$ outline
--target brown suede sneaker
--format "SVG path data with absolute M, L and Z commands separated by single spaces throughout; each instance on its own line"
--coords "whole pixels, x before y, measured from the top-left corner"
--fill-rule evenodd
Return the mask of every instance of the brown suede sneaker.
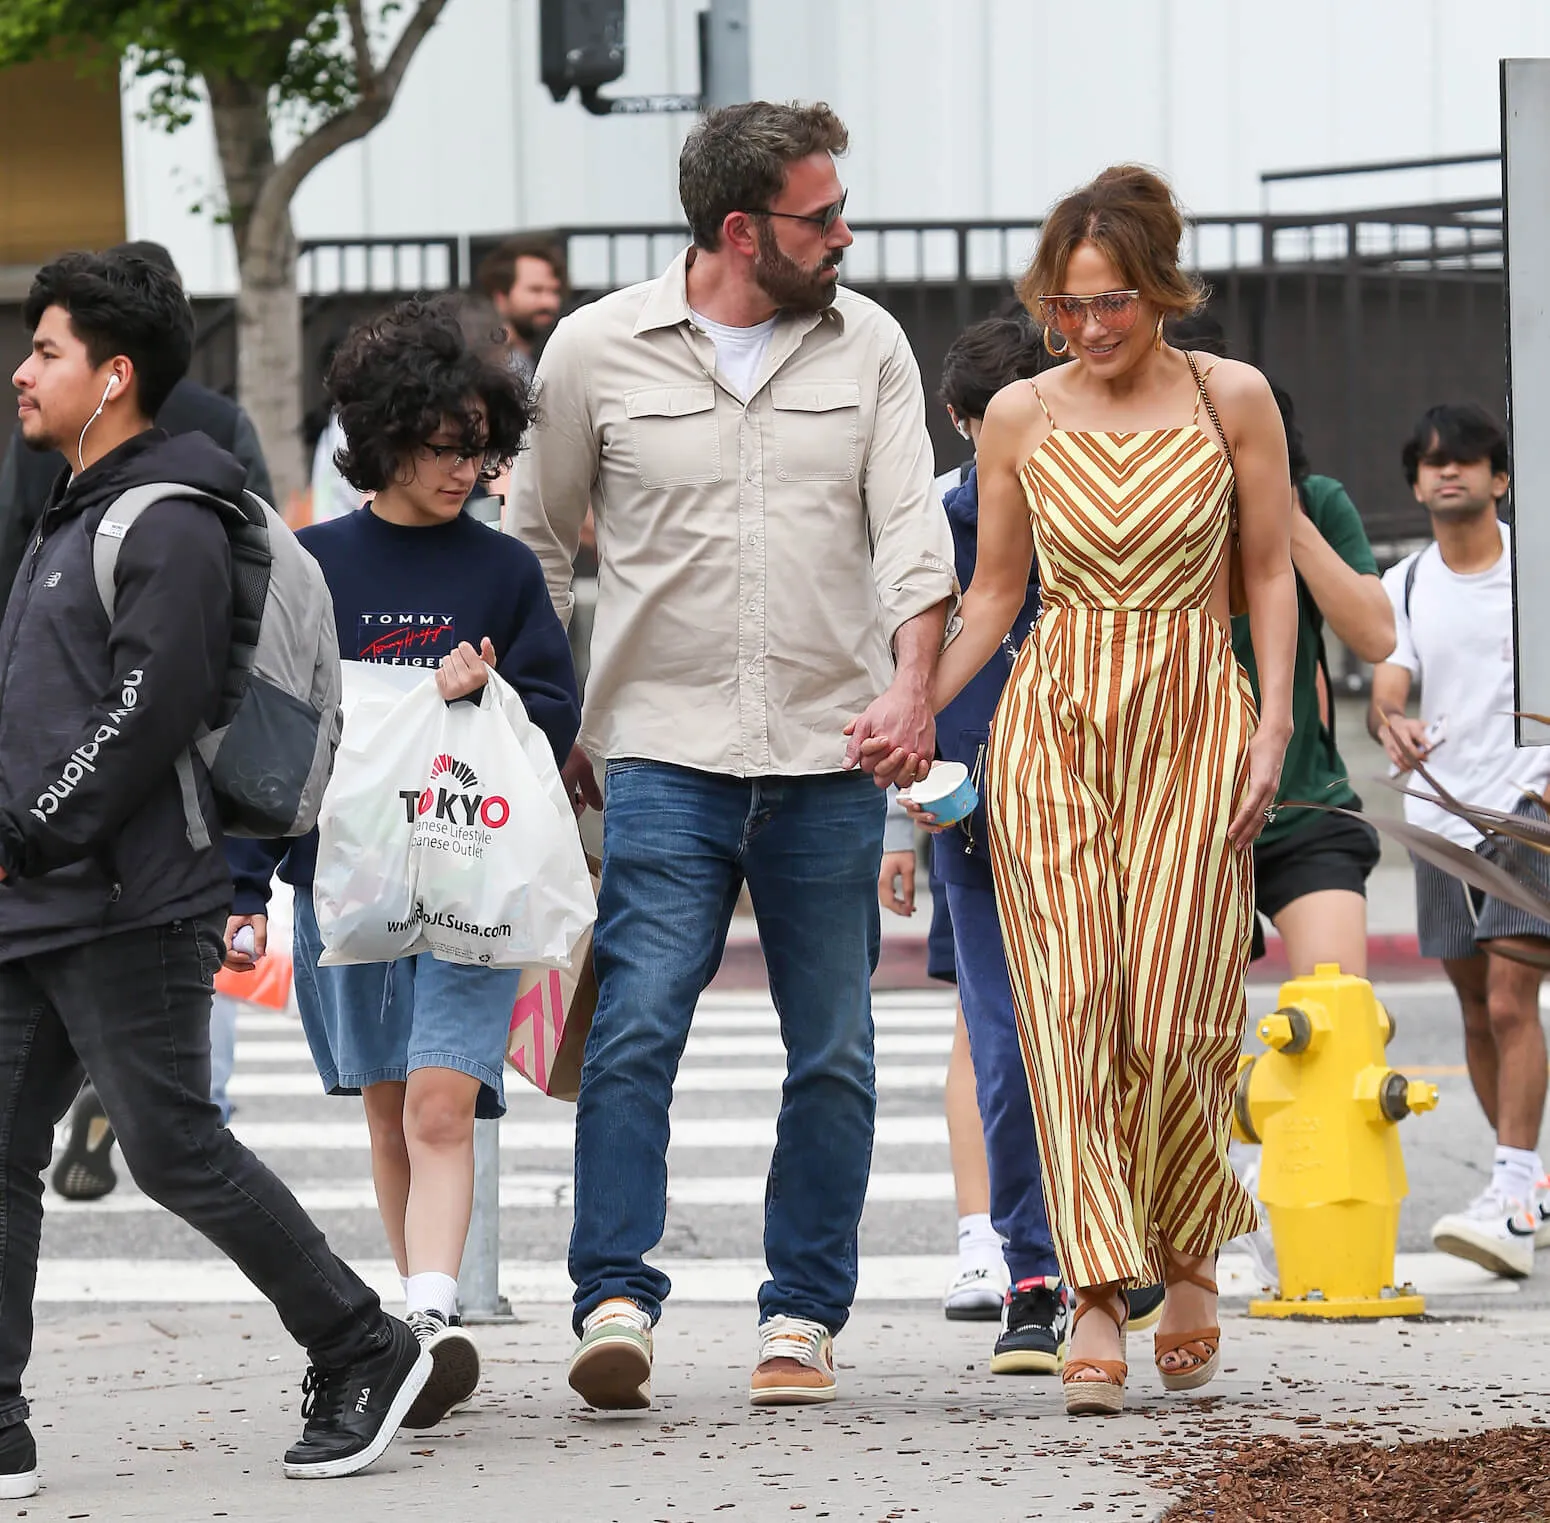
M 751 1378 L 749 1396 L 753 1405 L 785 1405 L 825 1403 L 834 1400 L 836 1392 L 832 1335 L 821 1323 L 778 1314 L 760 1325 L 760 1360 Z

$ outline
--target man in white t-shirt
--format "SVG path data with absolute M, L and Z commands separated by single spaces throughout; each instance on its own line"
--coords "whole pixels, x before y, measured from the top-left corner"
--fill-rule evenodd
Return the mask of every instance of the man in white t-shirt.
M 1550 778 L 1550 749 L 1515 746 L 1511 534 L 1497 513 L 1509 485 L 1507 441 L 1499 424 L 1478 406 L 1437 406 L 1425 414 L 1402 455 L 1414 496 L 1429 512 L 1435 542 L 1392 568 L 1382 579 L 1395 609 L 1396 648 L 1375 670 L 1368 726 L 1400 773 L 1421 761 L 1440 787 L 1462 802 L 1543 819 Z M 1498 1138 L 1491 1180 L 1474 1202 L 1433 1225 L 1433 1244 L 1509 1277 L 1531 1273 L 1536 1241 L 1550 1246 L 1550 1190 L 1537 1149 L 1546 1095 L 1546 1045 L 1538 1011 L 1539 971 L 1510 956 L 1515 949 L 1545 949 L 1550 925 L 1415 858 L 1418 931 L 1421 955 L 1440 958 L 1461 1002 L 1470 1082 Z M 1425 798 L 1406 797 L 1405 818 L 1550 886 L 1550 858 L 1533 850 L 1486 843 L 1471 825 Z M 1422 683 L 1419 718 L 1406 717 L 1406 704 L 1415 679 Z M 1427 790 L 1418 774 L 1412 786 Z

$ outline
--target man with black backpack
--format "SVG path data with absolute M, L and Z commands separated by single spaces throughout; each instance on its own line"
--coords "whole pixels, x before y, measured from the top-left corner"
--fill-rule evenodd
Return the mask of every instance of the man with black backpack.
M 89 1073 L 140 1188 L 218 1245 L 268 1297 L 313 1364 L 303 1384 L 304 1433 L 284 1458 L 288 1476 L 326 1478 L 363 1469 L 384 1451 L 432 1367 L 409 1328 L 384 1314 L 375 1294 L 334 1255 L 287 1188 L 221 1125 L 209 1095 L 209 1010 L 231 895 L 216 794 L 229 801 L 218 728 L 230 719 L 234 641 L 263 659 L 271 626 L 267 607 L 252 630 L 251 543 L 268 539 L 275 578 L 305 576 L 301 553 L 278 520 L 242 505 L 243 469 L 202 434 L 169 437 L 150 422 L 190 360 L 193 319 L 178 282 L 154 264 L 125 252 L 65 255 L 39 271 L 24 307 L 33 349 L 14 375 L 22 433 L 30 448 L 63 450 L 73 473 L 55 484 L 0 627 L 0 1071 L 9 1075 L 0 1120 L 0 1498 L 28 1497 L 37 1489 L 36 1455 L 21 1385 L 32 1344 L 32 1304 L 52 1129 Z M 311 715 L 312 749 L 271 727 L 270 750 L 299 766 L 290 780 L 271 772 L 256 779 L 282 811 L 318 793 L 337 733 Z M 261 658 L 242 682 L 238 718 L 269 706 L 296 722 L 307 705 L 263 682 Z M 98 552 L 103 537 L 116 541 L 116 556 Z

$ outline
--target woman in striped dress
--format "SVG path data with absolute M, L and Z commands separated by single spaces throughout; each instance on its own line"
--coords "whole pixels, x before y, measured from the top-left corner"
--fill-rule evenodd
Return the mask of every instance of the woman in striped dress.
M 1064 1377 L 1068 1412 L 1117 1412 L 1124 1396 L 1125 1286 L 1164 1281 L 1169 1291 L 1156 1339 L 1157 1368 L 1169 1390 L 1203 1385 L 1219 1367 L 1213 1264 L 1220 1244 L 1255 1227 L 1254 1207 L 1227 1163 L 1231 1092 L 1245 1019 L 1243 983 L 1252 932 L 1252 843 L 1269 815 L 1292 722 L 1290 692 L 1297 619 L 1285 437 L 1268 384 L 1251 366 L 1181 353 L 1163 342 L 1164 320 L 1199 306 L 1200 288 L 1177 265 L 1182 223 L 1168 186 L 1148 170 L 1127 166 L 1111 169 L 1054 208 L 1020 295 L 1046 325 L 1046 342 L 1072 362 L 998 393 L 985 416 L 980 452 L 980 557 L 956 639 L 943 654 L 934 697 L 939 708 L 983 665 L 1016 616 L 1036 547 L 1045 608 L 1018 660 L 995 720 L 988 782 L 994 867 L 1061 1271 L 1078 1298 Z M 1240 561 L 1263 697 L 1257 719 L 1249 685 L 1231 650 L 1228 626 L 1232 560 Z

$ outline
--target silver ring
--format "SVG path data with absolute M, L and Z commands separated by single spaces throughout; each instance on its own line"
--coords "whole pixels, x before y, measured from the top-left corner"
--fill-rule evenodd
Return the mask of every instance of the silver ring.
M 1271 806 L 1264 809 L 1263 814 L 1264 819 L 1267 824 L 1271 824 L 1275 822 L 1278 812 L 1275 806 Z

